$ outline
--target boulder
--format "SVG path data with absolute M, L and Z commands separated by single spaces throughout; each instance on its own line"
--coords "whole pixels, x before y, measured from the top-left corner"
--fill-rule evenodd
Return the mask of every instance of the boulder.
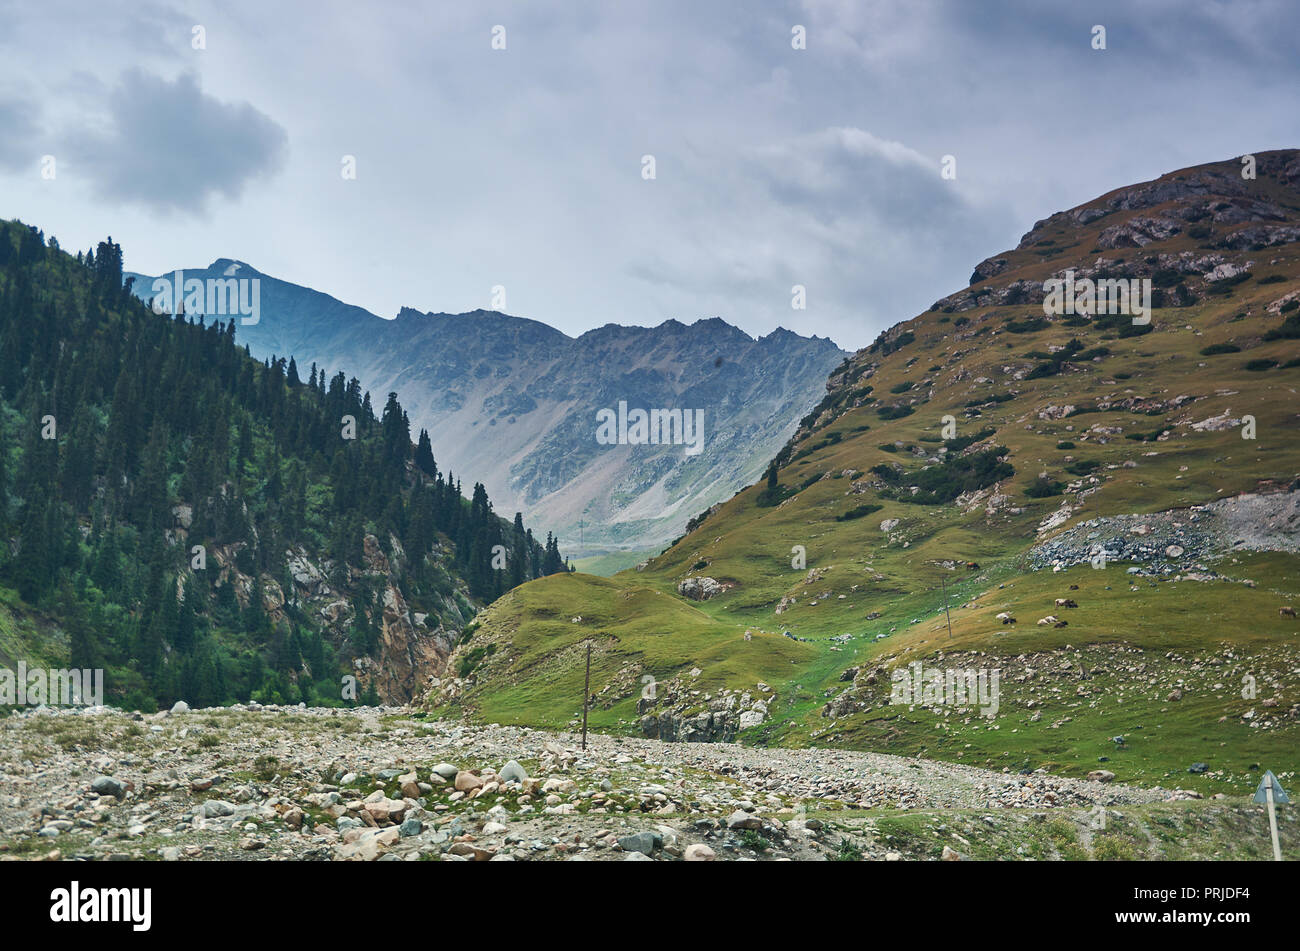
M 620 837 L 618 841 L 620 848 L 627 852 L 639 852 L 648 856 L 652 856 L 661 838 L 652 832 L 644 831 Z
M 485 784 L 483 779 L 467 771 L 458 771 L 455 776 L 454 787 L 457 791 L 464 792 L 468 792 L 480 788 Z
M 731 586 L 719 582 L 715 579 L 708 577 L 689 577 L 678 584 L 678 593 L 691 600 L 703 601 L 717 596 L 726 592 Z
M 727 827 L 730 829 L 740 829 L 761 830 L 763 826 L 762 820 L 759 816 L 744 812 L 743 810 L 735 810 L 727 820 Z
M 529 778 L 525 770 L 515 761 L 511 760 L 504 765 L 498 775 L 498 779 L 502 782 L 517 782 L 521 784 Z
M 95 778 L 91 785 L 93 791 L 101 795 L 110 795 L 121 800 L 126 795 L 127 789 L 126 783 L 108 776 L 100 776 Z

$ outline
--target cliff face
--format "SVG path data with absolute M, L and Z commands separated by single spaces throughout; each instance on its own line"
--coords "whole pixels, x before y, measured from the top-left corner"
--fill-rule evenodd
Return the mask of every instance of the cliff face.
M 406 556 L 399 539 L 389 536 L 386 553 L 377 536 L 368 533 L 362 538 L 364 567 L 346 566 L 342 576 L 333 560 L 320 558 L 299 545 L 285 554 L 289 577 L 278 580 L 268 572 L 255 576 L 239 569 L 243 543 L 215 547 L 206 552 L 218 584 L 231 584 L 240 609 L 246 611 L 259 584 L 262 608 L 274 628 L 288 627 L 291 622 L 306 615 L 330 636 L 330 641 L 342 657 L 348 660 L 361 693 L 372 685 L 385 704 L 405 704 L 426 690 L 431 679 L 443 676 L 458 637 L 477 612 L 465 584 L 458 579 L 454 590 L 425 611 L 413 611 L 401 591 L 399 573 Z M 189 506 L 176 506 L 176 525 L 168 535 L 173 545 L 187 546 Z M 367 652 L 356 631 L 367 626 L 375 631 L 374 649 Z M 302 673 L 317 678 L 323 675 L 304 660 Z M 177 597 L 183 598 L 183 578 L 177 578 Z

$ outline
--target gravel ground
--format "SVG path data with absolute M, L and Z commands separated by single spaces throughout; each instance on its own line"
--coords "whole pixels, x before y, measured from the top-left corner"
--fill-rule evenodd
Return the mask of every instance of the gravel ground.
M 839 809 L 976 809 L 1022 813 L 1158 802 L 1181 794 L 1037 774 L 1021 775 L 881 754 L 818 749 L 756 749 L 727 744 L 682 744 L 592 735 L 585 753 L 574 735 L 498 726 L 469 726 L 417 719 L 398 709 L 328 710 L 254 706 L 143 715 L 111 710 L 31 710 L 0 720 L 0 858 L 126 859 L 163 858 L 464 860 L 825 858 L 834 851 L 817 816 Z

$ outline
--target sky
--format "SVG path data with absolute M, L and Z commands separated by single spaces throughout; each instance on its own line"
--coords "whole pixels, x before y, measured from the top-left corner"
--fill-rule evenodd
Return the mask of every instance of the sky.
M 455 314 L 488 307 L 546 322 L 571 335 L 609 323 L 648 325 L 718 316 L 756 336 L 782 327 L 854 349 L 966 284 L 976 263 L 1014 245 L 1035 221 L 1119 187 L 1191 165 L 1300 144 L 1299 5 L 1289 0 L 1123 0 L 1114 3 L 948 0 L 551 0 L 357 4 L 353 2 L 86 3 L 0 1 L 0 218 L 21 218 L 77 251 L 110 235 L 123 246 L 127 269 L 152 275 L 228 257 L 391 318 L 402 307 Z M 794 285 L 804 287 L 805 308 L 792 308 Z M 1095 26 L 1105 27 L 1105 49 L 1095 49 Z

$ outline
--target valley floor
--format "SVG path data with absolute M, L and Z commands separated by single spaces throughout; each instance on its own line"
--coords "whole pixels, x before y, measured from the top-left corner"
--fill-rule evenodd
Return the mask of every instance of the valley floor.
M 584 753 L 575 735 L 513 727 L 460 725 L 393 708 L 335 710 L 255 706 L 143 715 L 111 710 L 22 711 L 0 721 L 0 859 L 630 860 L 911 859 L 1268 858 L 1267 818 L 1245 796 L 1197 800 L 1199 794 L 1085 781 L 1036 772 L 1026 775 L 897 756 L 826 749 L 764 749 L 723 744 L 676 744 L 592 734 Z M 1280 815 L 1285 855 L 1300 851 L 1300 825 L 1287 808 Z

